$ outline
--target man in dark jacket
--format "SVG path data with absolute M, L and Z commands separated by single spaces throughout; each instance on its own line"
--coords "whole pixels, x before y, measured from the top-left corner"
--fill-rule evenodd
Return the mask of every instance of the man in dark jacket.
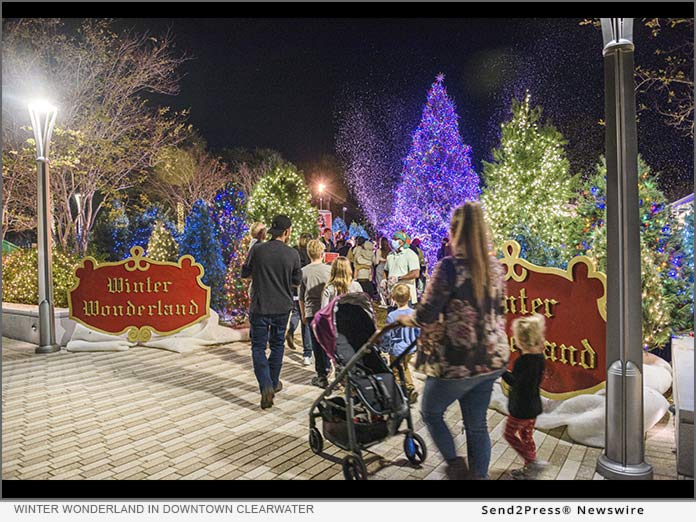
M 302 276 L 298 251 L 286 245 L 292 230 L 292 224 L 290 218 L 284 215 L 278 215 L 273 220 L 268 234 L 272 237 L 269 242 L 254 244 L 242 268 L 242 278 L 252 278 L 251 302 L 249 314 L 252 355 L 254 370 L 261 392 L 261 409 L 272 408 L 274 395 L 282 389 L 282 383 L 279 379 L 282 367 L 284 348 L 284 338 L 290 312 L 294 305 L 293 301 L 294 287 L 299 286 Z M 267 344 L 270 349 L 270 356 L 266 356 Z

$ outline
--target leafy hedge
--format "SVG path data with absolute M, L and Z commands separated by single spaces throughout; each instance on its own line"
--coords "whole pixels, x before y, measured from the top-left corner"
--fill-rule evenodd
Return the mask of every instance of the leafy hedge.
M 27 304 L 38 304 L 38 249 L 20 249 L 3 256 L 2 263 L 2 298 L 3 302 Z M 75 269 L 79 263 L 80 258 L 74 255 L 64 253 L 58 250 L 53 251 L 53 268 L 54 306 L 63 308 L 68 306 L 68 292 L 75 282 L 74 275 Z

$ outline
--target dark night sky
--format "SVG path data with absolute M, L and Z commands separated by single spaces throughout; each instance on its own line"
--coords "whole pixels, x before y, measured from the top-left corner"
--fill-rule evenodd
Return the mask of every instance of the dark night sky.
M 533 101 L 544 106 L 544 113 L 569 141 L 568 152 L 574 172 L 587 172 L 596 162 L 604 147 L 604 132 L 598 124 L 604 113 L 602 45 L 601 31 L 578 24 L 579 19 L 122 19 L 119 24 L 158 34 L 171 27 L 179 49 L 196 57 L 181 68 L 185 74 L 178 97 L 157 97 L 156 102 L 191 110 L 190 121 L 214 149 L 237 146 L 274 148 L 304 169 L 324 154 L 335 154 L 336 116 L 347 94 L 357 89 L 402 100 L 412 125 L 403 132 L 410 135 L 417 125 L 428 88 L 439 71 L 446 75 L 446 86 L 457 106 L 463 140 L 473 146 L 474 164 L 480 174 L 481 160 L 488 159 L 492 148 L 497 145 L 499 124 L 507 117 L 510 96 L 530 89 Z M 672 201 L 693 191 L 693 142 L 680 136 L 651 113 L 644 113 L 639 124 L 639 151 L 654 169 L 663 173 L 663 187 Z M 650 61 L 655 44 L 639 22 L 635 27 L 636 63 Z

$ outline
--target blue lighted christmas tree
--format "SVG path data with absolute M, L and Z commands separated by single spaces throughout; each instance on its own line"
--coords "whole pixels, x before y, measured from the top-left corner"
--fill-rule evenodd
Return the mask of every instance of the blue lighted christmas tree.
M 246 223 L 246 199 L 243 191 L 234 182 L 228 182 L 214 197 L 212 205 L 213 209 L 212 217 L 216 224 L 217 230 L 222 247 L 223 261 L 227 267 L 234 257 L 236 248 L 248 231 L 248 227 Z
M 179 257 L 188 254 L 193 256 L 195 260 L 203 266 L 204 270 L 203 283 L 211 288 L 211 308 L 219 312 L 225 308 L 225 292 L 224 288 L 226 268 L 223 261 L 221 245 L 211 211 L 205 201 L 199 200 L 194 205 L 186 220 L 184 231 L 179 246 Z
M 337 217 L 332 220 L 332 231 L 334 235 L 340 233 L 345 236 L 348 232 L 348 228 L 346 224 L 342 218 Z
M 391 227 L 392 232 L 399 229 L 406 230 L 410 235 L 422 238 L 422 247 L 431 267 L 435 264 L 441 237 L 447 235 L 452 209 L 466 201 L 478 199 L 480 193 L 478 176 L 472 167 L 470 146 L 464 144 L 459 132 L 458 119 L 454 103 L 449 97 L 443 84 L 445 75 L 439 74 L 429 90 L 420 122 L 413 135 L 411 148 L 403 163 L 400 183 L 397 191 Z

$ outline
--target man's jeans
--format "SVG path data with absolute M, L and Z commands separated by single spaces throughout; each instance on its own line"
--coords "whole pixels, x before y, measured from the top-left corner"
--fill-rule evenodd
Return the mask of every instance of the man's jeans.
M 457 457 L 453 438 L 443 418 L 445 411 L 455 401 L 459 402 L 466 435 L 468 461 L 470 469 L 480 478 L 488 478 L 488 470 L 491 453 L 491 446 L 486 417 L 494 382 L 502 372 L 497 371 L 490 374 L 460 379 L 444 379 L 427 377 L 422 397 L 421 412 L 425 424 L 438 449 L 445 459 L 449 461 Z
M 298 324 L 300 325 L 301 329 L 303 348 L 303 357 L 311 357 L 313 352 L 310 335 L 310 329 L 309 322 L 302 326 L 299 305 L 299 301 L 294 301 L 294 306 L 290 316 L 290 321 L 288 329 L 289 335 L 293 335 L 297 328 Z
M 283 360 L 284 348 L 284 338 L 290 312 L 283 314 L 264 315 L 260 314 L 250 314 L 249 318 L 250 324 L 250 333 L 252 348 L 252 355 L 254 370 L 261 391 L 267 388 L 275 389 L 278 385 Z M 266 356 L 267 344 L 270 349 L 270 356 Z

